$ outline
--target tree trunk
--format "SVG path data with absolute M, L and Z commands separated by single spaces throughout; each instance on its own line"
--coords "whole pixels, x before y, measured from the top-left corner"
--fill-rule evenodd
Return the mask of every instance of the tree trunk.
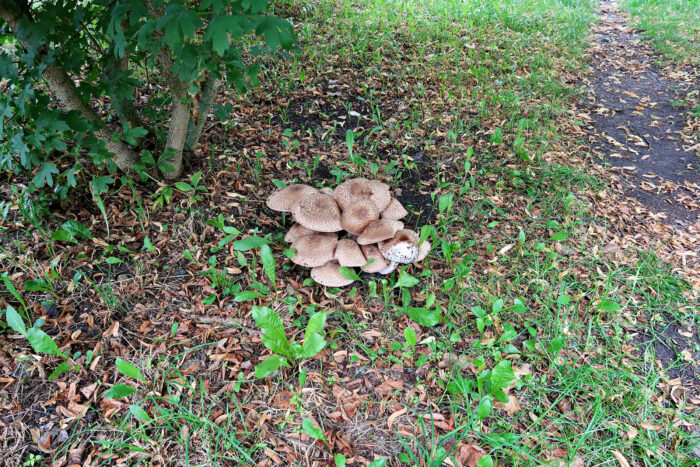
M 173 92 L 173 106 L 167 140 L 165 150 L 169 157 L 164 161 L 171 165 L 174 170 L 171 172 L 164 172 L 165 179 L 171 180 L 179 178 L 182 173 L 182 157 L 185 144 L 187 130 L 190 120 L 190 104 L 184 101 L 184 96 L 177 95 Z
M 120 98 L 116 96 L 110 96 L 112 106 L 115 112 L 121 121 L 129 124 L 131 128 L 139 127 L 145 127 L 143 122 L 137 112 L 132 100 Z M 125 53 L 121 59 L 114 56 L 114 48 L 110 45 L 109 52 L 109 61 L 105 68 L 104 75 L 106 80 L 112 84 L 112 86 L 116 86 L 119 75 L 119 71 L 126 71 L 128 68 L 128 55 Z
M 173 180 L 179 178 L 182 173 L 182 156 L 187 134 L 187 129 L 190 122 L 191 114 L 191 104 L 187 101 L 188 95 L 188 88 L 187 84 L 179 80 L 177 76 L 173 74 L 173 64 L 169 49 L 163 46 L 158 53 L 158 61 L 172 95 L 172 108 L 169 129 L 164 154 L 168 156 L 164 161 L 172 167 L 173 171 L 163 173 L 166 180 Z
M 133 168 L 134 163 L 138 162 L 139 158 L 136 152 L 124 142 L 115 142 L 112 137 L 112 133 L 105 127 L 101 119 L 93 109 L 83 103 L 80 97 L 76 92 L 75 86 L 68 74 L 54 64 L 48 64 L 42 75 L 52 93 L 67 110 L 79 111 L 82 117 L 93 122 L 98 122 L 102 127 L 93 134 L 104 142 L 108 150 L 114 154 L 114 163 L 122 170 L 127 172 Z M 0 4 L 0 17 L 8 24 L 23 47 L 27 48 L 26 41 L 20 40 L 18 35 L 19 23 L 22 13 L 20 7 L 14 2 L 3 0 Z
M 185 144 L 185 150 L 188 154 L 192 154 L 196 148 L 202 133 L 203 128 L 214 101 L 222 84 L 222 79 L 208 78 L 202 86 L 202 91 L 195 101 L 195 106 L 193 114 L 196 113 L 190 121 L 187 130 L 187 136 Z

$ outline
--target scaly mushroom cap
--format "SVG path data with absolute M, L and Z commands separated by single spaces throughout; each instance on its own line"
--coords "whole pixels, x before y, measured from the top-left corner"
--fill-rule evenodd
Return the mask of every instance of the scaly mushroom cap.
M 416 264 L 425 259 L 431 248 L 431 245 L 429 241 L 425 240 L 424 241 L 424 242 L 420 245 L 418 250 L 418 254 L 416 258 L 413 262 Z
M 385 259 L 378 248 L 374 243 L 370 245 L 361 245 L 361 249 L 367 261 L 373 259 L 374 261 L 365 268 L 364 271 L 370 273 L 376 273 L 383 270 L 389 266 L 389 262 Z
M 394 261 L 398 263 L 407 264 L 412 262 L 417 258 L 419 249 L 417 245 L 419 241 L 418 235 L 411 230 L 405 229 L 397 231 L 392 239 L 385 241 L 379 243 L 379 248 L 383 256 L 391 261 Z
M 384 210 L 389 204 L 391 200 L 390 188 L 389 185 L 374 180 L 370 181 L 363 178 L 354 178 L 341 183 L 334 191 L 334 197 L 340 207 L 344 210 L 359 200 L 371 200 L 380 212 Z
M 371 222 L 367 226 L 357 238 L 357 244 L 364 245 L 375 243 L 392 238 L 397 232 L 403 228 L 403 223 L 399 221 L 393 220 L 380 219 Z
M 379 211 L 373 201 L 369 200 L 355 200 L 353 203 L 343 210 L 341 221 L 341 225 L 345 230 L 354 235 L 359 235 L 369 223 L 379 218 Z
M 390 186 L 381 182 L 373 180 L 368 183 L 372 192 L 371 200 L 375 203 L 380 212 L 384 210 L 388 207 L 390 203 L 392 198 L 390 192 Z
M 354 178 L 345 181 L 336 187 L 334 191 L 333 196 L 340 207 L 344 210 L 346 209 L 359 199 L 364 200 L 369 200 L 373 193 L 369 181 L 363 178 Z
M 338 242 L 335 252 L 335 260 L 337 260 L 341 266 L 352 267 L 361 267 L 365 265 L 366 260 L 358 244 L 354 240 L 348 239 L 343 239 Z
M 316 191 L 302 198 L 292 211 L 294 217 L 297 222 L 306 228 L 320 232 L 336 232 L 343 229 L 340 223 L 341 215 L 340 211 L 333 197 L 322 194 Z
M 291 212 L 301 199 L 310 194 L 317 193 L 316 189 L 310 186 L 301 184 L 292 184 L 283 189 L 279 190 L 274 193 L 267 199 L 266 203 L 269 208 L 276 211 Z
M 292 225 L 292 226 L 285 236 L 284 239 L 286 242 L 291 243 L 304 236 L 313 234 L 317 234 L 318 232 L 308 229 L 300 224 L 296 223 Z
M 322 266 L 333 259 L 337 243 L 337 238 L 335 235 L 314 234 L 301 237 L 292 243 L 291 247 L 295 249 L 295 253 L 291 260 L 296 264 L 306 267 L 313 267 Z
M 331 261 L 320 267 L 314 267 L 311 271 L 311 277 L 319 284 L 330 287 L 342 287 L 350 284 L 354 282 L 354 280 L 348 279 L 343 276 L 340 271 L 340 264 L 336 261 Z
M 378 272 L 378 273 L 383 275 L 387 275 L 394 271 L 397 267 L 399 263 L 392 261 L 391 261 L 387 267 Z
M 408 212 L 396 198 L 392 198 L 388 206 L 381 212 L 381 216 L 383 219 L 394 220 L 398 220 L 406 216 Z

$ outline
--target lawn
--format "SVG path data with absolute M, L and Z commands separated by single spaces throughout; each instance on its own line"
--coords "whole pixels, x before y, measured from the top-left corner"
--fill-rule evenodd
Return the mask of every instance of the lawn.
M 631 13 L 633 26 L 642 30 L 657 50 L 673 60 L 696 65 L 700 65 L 700 2 L 696 0 L 623 0 L 621 5 Z
M 5 465 L 87 464 L 468 466 L 513 465 L 691 465 L 699 399 L 687 384 L 694 374 L 687 349 L 675 348 L 670 334 L 697 327 L 698 288 L 683 266 L 669 259 L 674 240 L 664 230 L 650 236 L 630 220 L 630 212 L 602 171 L 588 162 L 583 117 L 574 109 L 579 79 L 588 72 L 588 33 L 597 6 L 593 0 L 344 0 L 290 1 L 276 3 L 275 14 L 290 20 L 298 33 L 298 49 L 282 58 L 263 57 L 261 86 L 244 95 L 222 90 L 213 111 L 222 121 L 209 128 L 201 151 L 213 157 L 193 160 L 185 181 L 169 196 L 163 184 L 151 186 L 120 180 L 104 195 L 102 211 L 87 195 L 54 205 L 31 202 L 3 186 L 0 267 L 4 272 L 3 304 L 35 319 L 66 357 L 40 356 L 17 331 L 0 333 L 0 405 L 4 430 L 0 458 Z M 389 276 L 365 274 L 345 289 L 315 285 L 307 269 L 293 265 L 284 235 L 292 224 L 291 216 L 268 210 L 264 200 L 280 186 L 299 183 L 332 188 L 354 176 L 384 181 L 409 211 L 405 225 L 425 234 L 434 247 L 423 264 L 404 267 Z M 290 352 L 287 366 L 263 376 L 255 367 L 281 348 L 271 338 L 301 343 L 310 322 L 326 345 L 309 359 Z M 285 336 L 260 325 L 263 312 L 269 321 L 281 320 Z M 70 219 L 91 227 L 89 233 L 71 229 Z M 74 242 L 55 234 L 58 229 L 73 231 Z M 662 364 L 655 352 L 672 348 Z

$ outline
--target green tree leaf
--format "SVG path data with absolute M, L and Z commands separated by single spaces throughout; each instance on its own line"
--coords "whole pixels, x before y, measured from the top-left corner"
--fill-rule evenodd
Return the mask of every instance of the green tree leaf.
M 252 249 L 259 248 L 263 245 L 268 244 L 268 240 L 257 236 L 253 236 L 241 240 L 235 241 L 233 245 L 234 250 L 239 251 L 247 251 Z
M 289 365 L 286 358 L 282 356 L 278 355 L 271 355 L 267 359 L 255 366 L 255 376 L 258 378 L 265 378 L 271 373 L 277 370 L 282 366 L 289 367 Z
M 415 353 L 416 343 L 416 339 L 417 341 L 415 330 L 409 326 L 407 326 L 404 330 L 404 335 L 405 339 L 408 344 L 412 349 Z
M 48 377 L 49 381 L 51 381 L 59 377 L 64 373 L 73 369 L 73 366 L 67 361 L 62 361 L 58 366 Z
M 327 313 L 319 311 L 310 318 L 305 331 L 306 336 L 313 333 L 322 333 L 324 328 L 327 317 Z
M 288 357 L 290 356 L 289 349 L 289 345 L 281 318 L 273 311 L 266 307 L 254 306 L 252 309 L 253 318 L 258 326 L 260 327 L 263 333 L 262 341 L 264 345 L 274 352 Z
M 302 427 L 305 433 L 311 437 L 315 439 L 320 440 L 327 444 L 327 442 L 323 430 L 314 426 L 313 422 L 310 419 L 306 418 L 302 420 Z
M 326 342 L 323 336 L 323 330 L 327 316 L 326 312 L 318 312 L 310 318 L 305 331 L 304 341 L 301 350 L 301 357 L 306 358 L 311 358 L 318 354 L 325 346 Z
M 271 284 L 276 288 L 276 265 L 273 253 L 269 245 L 265 244 L 260 247 L 260 253 L 261 261 L 264 270 Z
M 32 180 L 32 183 L 39 188 L 41 188 L 47 185 L 51 188 L 53 185 L 53 179 L 52 175 L 59 174 L 59 170 L 55 167 L 54 163 L 46 162 L 41 165 L 41 166 Z
M 381 458 L 377 459 L 368 464 L 367 467 L 385 467 L 387 463 L 387 459 L 385 458 Z
M 509 360 L 501 360 L 492 370 L 490 377 L 491 385 L 493 389 L 505 389 L 515 378 L 515 373 Z
M 399 287 L 404 287 L 409 288 L 414 286 L 420 282 L 419 280 L 411 275 L 405 271 L 401 271 L 399 278 L 395 284 L 394 288 Z
M 360 276 L 356 273 L 355 269 L 349 267 L 341 266 L 340 268 L 340 272 L 343 277 L 349 280 L 361 281 L 359 280 L 361 280 Z
M 7 289 L 16 300 L 21 304 L 23 308 L 26 307 L 26 303 L 22 297 L 16 289 L 8 276 L 7 271 L 0 276 L 0 279 L 2 279 L 3 283 Z
M 51 290 L 51 286 L 45 280 L 41 279 L 31 279 L 24 282 L 24 289 L 27 291 L 46 291 Z
M 258 292 L 249 290 L 247 290 L 235 294 L 234 302 L 241 302 L 253 300 L 257 298 L 263 297 L 264 295 Z
M 70 233 L 76 237 L 81 237 L 89 240 L 93 238 L 93 237 L 88 227 L 81 223 L 73 219 L 67 221 L 62 225 L 62 229 Z
M 492 459 L 490 455 L 485 455 L 479 459 L 477 463 L 477 467 L 493 467 L 494 465 L 493 459 Z
M 316 333 L 308 335 L 305 339 L 302 346 L 301 357 L 306 358 L 311 358 L 318 354 L 326 345 L 327 343 L 321 334 Z
M 78 243 L 73 234 L 63 229 L 58 229 L 52 233 L 50 239 L 58 241 Z
M 8 325 L 16 332 L 17 332 L 25 337 L 27 333 L 26 326 L 23 319 L 19 314 L 12 306 L 8 306 L 6 310 L 6 320 Z
M 137 419 L 143 422 L 150 422 L 151 418 L 145 410 L 139 406 L 135 404 L 131 404 L 129 407 L 129 412 Z
M 477 408 L 477 414 L 480 420 L 482 420 L 489 416 L 492 412 L 493 404 L 489 396 L 484 396 L 481 400 Z
M 211 40 L 213 50 L 220 56 L 224 56 L 230 46 L 230 42 L 229 37 L 234 38 L 239 38 L 245 33 L 240 22 L 242 18 L 231 15 L 216 16 L 212 21 L 210 21 L 203 40 Z
M 290 48 L 294 41 L 294 31 L 292 27 L 287 21 L 274 17 L 266 17 L 261 21 L 256 30 L 257 35 L 264 36 L 266 44 L 271 50 L 275 50 L 280 46 L 286 49 Z
M 179 190 L 185 192 L 190 192 L 194 191 L 194 189 L 191 185 L 187 183 L 182 181 L 178 181 L 173 185 Z
M 413 320 L 423 326 L 431 327 L 435 326 L 441 322 L 442 318 L 442 314 L 437 310 L 422 308 L 410 307 L 406 307 L 403 311 Z
M 33 327 L 26 332 L 26 337 L 35 352 L 40 353 L 54 355 L 62 355 L 53 339 L 43 331 L 37 328 Z
M 143 381 L 143 378 L 139 369 L 134 365 L 128 362 L 118 358 L 116 361 L 116 367 L 119 372 L 127 376 L 138 380 Z
M 514 328 L 512 324 L 508 323 L 502 323 L 503 333 L 499 339 L 498 339 L 497 343 L 507 342 L 513 340 L 517 336 L 517 332 Z
M 555 358 L 564 346 L 565 342 L 564 335 L 558 335 L 550 341 L 548 346 L 548 350 Z
M 96 194 L 101 194 L 107 192 L 109 185 L 114 183 L 114 179 L 110 177 L 104 176 L 100 176 L 96 177 L 93 177 L 90 183 L 93 189 Z
M 131 386 L 120 383 L 116 383 L 105 393 L 104 397 L 108 399 L 112 399 L 113 398 L 118 399 L 126 397 L 130 395 L 137 390 Z

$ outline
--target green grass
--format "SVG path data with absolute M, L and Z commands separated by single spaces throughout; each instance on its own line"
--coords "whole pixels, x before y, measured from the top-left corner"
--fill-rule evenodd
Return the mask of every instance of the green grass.
M 691 63 L 696 65 L 700 64 L 700 1 L 696 0 L 623 0 L 622 5 L 632 16 L 634 26 L 643 30 L 656 49 L 673 60 Z
M 578 154 L 578 143 L 565 133 L 577 119 L 568 106 L 577 93 L 564 79 L 582 70 L 595 3 L 587 0 L 423 0 L 325 0 L 283 3 L 277 7 L 299 27 L 300 52 L 287 60 L 266 62 L 264 85 L 249 96 L 233 98 L 242 122 L 260 130 L 255 137 L 268 156 L 284 149 L 297 160 L 275 166 L 266 155 L 248 151 L 227 168 L 240 181 L 272 191 L 271 178 L 314 182 L 320 154 L 331 172 L 323 182 L 332 187 L 340 178 L 357 175 L 381 178 L 405 191 L 428 190 L 439 213 L 428 267 L 409 271 L 421 281 L 411 289 L 400 286 L 397 276 L 360 283 L 347 291 L 314 291 L 314 302 L 285 288 L 265 291 L 263 301 L 281 315 L 286 329 L 300 332 L 310 311 L 328 311 L 326 353 L 262 380 L 255 379 L 251 367 L 234 372 L 236 357 L 220 365 L 205 355 L 210 347 L 234 355 L 243 348 L 254 365 L 262 350 L 253 325 L 225 328 L 226 340 L 212 330 L 183 341 L 164 314 L 154 318 L 160 337 L 148 343 L 162 351 L 134 351 L 130 358 L 147 376 L 147 384 L 115 375 L 140 390 L 110 418 L 71 435 L 71 441 L 87 440 L 103 454 L 149 464 L 163 458 L 185 464 L 226 465 L 260 462 L 276 445 L 270 434 L 305 454 L 295 465 L 316 461 L 322 465 L 341 448 L 302 438 L 301 421 L 312 416 L 325 428 L 343 434 L 361 453 L 392 457 L 391 465 L 439 465 L 444 457 L 458 458 L 460 445 L 478 445 L 503 465 L 615 464 L 619 455 L 638 465 L 680 465 L 689 461 L 688 425 L 693 421 L 683 404 L 661 397 L 669 377 L 654 364 L 653 345 L 640 345 L 632 336 L 643 329 L 658 340 L 661 322 L 686 323 L 696 320 L 688 301 L 688 286 L 653 252 L 629 251 L 624 259 L 617 259 L 603 249 L 619 231 L 589 202 L 590 194 L 605 191 L 607 183 L 556 153 Z M 223 287 L 262 290 L 266 280 L 258 268 L 258 253 L 216 249 L 220 231 L 205 227 L 206 218 L 188 192 L 180 199 L 179 218 L 164 221 L 147 203 L 128 202 L 143 223 L 160 222 L 168 236 L 168 249 L 184 254 L 201 272 L 188 290 L 198 301 L 180 294 L 173 308 L 208 315 L 200 298 L 212 295 L 235 322 L 245 322 L 247 307 L 221 292 Z M 343 121 L 327 122 L 331 130 L 314 126 L 310 118 L 295 119 L 290 102 L 296 97 L 312 110 L 367 108 L 371 119 L 348 138 Z M 354 383 L 362 398 L 350 422 L 330 417 L 338 405 L 333 387 Z M 370 375 L 415 375 L 404 389 L 379 398 Z M 423 327 L 414 349 L 405 339 L 411 306 L 416 319 L 443 314 L 442 324 Z M 509 415 L 505 407 L 488 408 L 501 395 L 492 374 L 509 379 L 508 394 L 516 397 L 522 409 Z M 407 410 L 394 426 L 416 419 L 414 437 L 387 427 L 387 417 L 399 406 Z M 224 224 L 238 227 L 238 218 L 267 215 L 259 204 L 239 202 L 240 212 Z M 277 266 L 302 283 L 309 273 L 292 268 L 275 247 Z M 339 381 L 332 354 L 347 350 L 345 380 Z M 439 430 L 422 414 L 440 412 L 453 425 Z M 195 357 L 215 370 L 189 374 Z M 283 390 L 294 401 L 284 410 L 274 403 Z M 434 169 L 436 180 L 414 180 L 413 174 Z M 419 149 L 430 158 L 429 167 L 412 160 Z M 235 135 L 224 153 L 239 153 Z M 184 242 L 175 233 L 186 227 L 190 234 Z M 112 297 L 111 284 L 103 284 L 103 296 Z M 329 81 L 341 81 L 347 88 L 329 88 Z M 150 336 L 128 335 L 135 342 Z M 280 144 L 265 147 L 267 137 Z M 461 366 L 444 362 L 462 359 Z

